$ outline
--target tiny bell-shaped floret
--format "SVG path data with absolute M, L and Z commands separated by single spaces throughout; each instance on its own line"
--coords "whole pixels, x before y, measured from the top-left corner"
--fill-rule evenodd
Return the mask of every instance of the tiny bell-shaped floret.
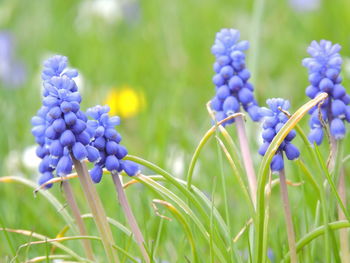
M 270 144 L 276 135 L 283 127 L 288 120 L 288 118 L 283 111 L 288 110 L 290 105 L 289 101 L 278 98 L 268 99 L 267 102 L 269 108 L 264 107 L 260 108 L 260 114 L 263 118 L 263 129 L 262 133 L 263 143 L 258 151 L 260 155 L 264 156 Z M 286 155 L 287 159 L 293 160 L 299 157 L 300 153 L 297 147 L 290 142 L 296 137 L 296 133 L 293 129 L 286 137 L 277 150 L 275 155 L 272 160 L 270 166 L 272 171 L 279 171 L 284 168 L 283 153 L 287 154 Z

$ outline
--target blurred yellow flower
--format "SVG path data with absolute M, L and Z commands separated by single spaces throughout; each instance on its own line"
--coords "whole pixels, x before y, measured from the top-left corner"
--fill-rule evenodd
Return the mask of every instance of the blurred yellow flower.
M 129 118 L 134 116 L 138 114 L 145 106 L 145 102 L 144 93 L 137 91 L 128 85 L 124 85 L 119 88 L 114 88 L 109 91 L 106 98 L 105 102 L 110 108 L 110 115 L 117 115 L 123 118 Z

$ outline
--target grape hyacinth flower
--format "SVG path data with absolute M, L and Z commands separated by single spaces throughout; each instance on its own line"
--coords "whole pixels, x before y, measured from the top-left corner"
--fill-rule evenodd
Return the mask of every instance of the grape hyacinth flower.
M 98 105 L 87 110 L 87 115 L 94 120 L 88 120 L 87 124 L 89 133 L 92 138 L 90 145 L 99 150 L 99 154 L 101 158 L 90 172 L 92 180 L 96 183 L 101 181 L 104 166 L 109 172 L 120 172 L 123 170 L 130 176 L 136 175 L 139 170 L 138 165 L 131 161 L 123 160 L 123 159 L 128 153 L 126 148 L 119 144 L 122 138 L 120 134 L 115 130 L 115 126 L 120 125 L 120 120 L 118 116 L 109 117 L 108 113 L 110 110 L 109 106 L 102 106 Z
M 319 42 L 313 41 L 306 51 L 313 57 L 303 59 L 303 65 L 308 69 L 310 86 L 307 87 L 306 91 L 306 95 L 312 99 L 322 92 L 326 92 L 329 96 L 320 107 L 315 107 L 310 111 L 311 117 L 309 123 L 311 130 L 308 136 L 310 142 L 319 145 L 322 143 L 324 133 L 322 128 L 324 123 L 328 123 L 330 126 L 330 135 L 336 140 L 342 139 L 345 135 L 346 130 L 345 128 L 344 121 L 350 122 L 350 96 L 346 92 L 345 88 L 341 85 L 342 79 L 340 75 L 342 62 L 342 59 L 339 53 L 341 46 L 337 44 L 333 45 L 330 41 L 322 40 Z
M 44 62 L 44 68 L 42 73 L 43 87 L 43 105 L 35 117 L 32 118 L 33 127 L 32 132 L 35 137 L 38 144 L 37 153 L 38 157 L 42 158 L 39 170 L 42 175 L 39 179 L 39 184 L 42 184 L 53 178 L 53 171 L 58 176 L 64 176 L 72 172 L 73 161 L 72 157 L 80 161 L 86 159 L 92 162 L 96 161 L 100 158 L 98 150 L 89 144 L 91 139 L 90 135 L 87 131 L 87 118 L 84 112 L 80 110 L 81 97 L 76 84 L 73 79 L 79 73 L 75 70 L 70 70 L 66 69 L 68 61 L 66 57 L 57 55 Z
M 214 65 L 215 74 L 213 78 L 213 82 L 216 87 L 216 95 L 211 101 L 211 107 L 216 113 L 216 118 L 218 122 L 229 116 L 240 111 L 241 105 L 245 111 L 247 111 L 253 121 L 259 121 L 260 117 L 259 112 L 259 108 L 253 94 L 254 89 L 252 84 L 248 81 L 250 77 L 250 73 L 246 67 L 244 51 L 248 49 L 249 45 L 248 41 L 239 41 L 240 35 L 239 31 L 234 29 L 223 29 L 216 34 L 216 39 L 214 44 L 212 47 L 212 52 L 216 58 Z M 224 123 L 224 125 L 234 122 L 233 119 Z
M 280 130 L 283 126 L 288 120 L 288 118 L 285 113 L 280 110 L 281 109 L 286 111 L 290 106 L 290 101 L 279 98 L 272 98 L 274 99 L 269 99 L 265 102 L 268 104 L 269 108 L 260 108 L 260 113 L 263 118 L 263 129 L 262 133 L 263 143 L 259 150 L 260 155 L 264 156 L 270 144 L 275 136 Z M 271 162 L 270 166 L 272 171 L 280 171 L 284 169 L 283 152 L 284 152 L 289 160 L 293 160 L 299 157 L 300 153 L 297 147 L 290 142 L 296 137 L 296 133 L 293 129 L 286 137 L 285 139 L 279 147 L 276 153 Z

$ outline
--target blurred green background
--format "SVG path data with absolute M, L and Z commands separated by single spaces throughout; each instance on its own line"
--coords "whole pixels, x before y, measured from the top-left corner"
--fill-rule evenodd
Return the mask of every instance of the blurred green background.
M 43 60 L 54 54 L 61 54 L 68 57 L 72 68 L 76 68 L 82 76 L 80 82 L 83 98 L 82 109 L 105 102 L 113 89 L 116 93 L 125 85 L 144 98 L 144 105 L 134 116 L 122 119 L 122 124 L 118 129 L 123 136 L 123 141 L 131 154 L 140 156 L 158 164 L 184 179 L 187 167 L 192 154 L 201 137 L 210 126 L 210 120 L 205 105 L 215 93 L 212 82 L 214 58 L 210 51 L 216 32 L 223 28 L 235 28 L 241 30 L 241 38 L 252 41 L 247 56 L 247 66 L 252 72 L 257 99 L 262 106 L 268 97 L 281 97 L 291 100 L 291 112 L 307 101 L 304 91 L 308 84 L 306 69 L 302 67 L 301 60 L 308 55 L 306 49 L 312 40 L 327 39 L 342 46 L 344 87 L 350 84 L 350 1 L 346 0 L 279 0 L 251 0 L 181 0 L 173 1 L 151 0 L 144 1 L 118 0 L 71 1 L 53 0 L 48 1 L 30 0 L 0 0 L 0 30 L 12 35 L 12 56 L 25 66 L 24 82 L 16 86 L 0 81 L 0 175 L 20 175 L 36 180 L 37 172 L 29 164 L 33 157 L 25 149 L 35 143 L 31 131 L 30 119 L 40 107 L 41 100 L 40 93 L 41 88 L 40 73 Z M 57 213 L 40 197 L 34 199 L 30 189 L 17 185 L 0 185 L 0 213 L 5 225 L 12 228 L 30 229 L 53 236 L 64 226 L 57 219 Z M 159 223 L 150 204 L 151 194 L 140 186 L 133 189 L 129 194 L 133 207 L 140 207 L 138 218 L 147 240 L 155 238 Z M 214 140 L 202 155 L 194 180 L 195 184 L 210 193 L 213 177 L 218 174 L 216 146 Z M 107 207 L 107 214 L 124 222 L 123 217 L 114 199 L 115 194 L 109 178 L 104 178 L 103 183 L 97 186 Z M 164 232 L 164 245 L 162 253 L 168 261 L 175 249 L 184 250 L 189 249 L 168 240 L 181 240 L 181 236 L 170 236 L 178 226 L 174 223 L 169 233 Z M 230 190 L 232 212 L 238 222 L 233 231 L 238 231 L 243 224 L 247 212 L 239 204 L 240 194 Z M 258 147 L 259 125 L 248 122 L 253 152 Z M 10 254 L 1 232 L 0 261 Z M 13 235 L 13 242 L 17 246 L 24 240 Z M 51 192 L 61 198 L 60 188 L 56 186 Z M 254 159 L 257 168 L 261 159 L 255 152 Z M 304 6 L 309 2 L 314 3 L 309 9 Z M 261 13 L 261 19 L 254 14 L 254 10 Z M 77 181 L 72 183 L 80 191 Z M 228 185 L 234 187 L 235 182 L 230 181 Z M 0 65 L 7 60 L 0 58 Z M 84 200 L 79 196 L 82 208 Z M 220 206 L 220 195 L 216 201 Z M 306 127 L 307 119 L 302 123 Z M 235 134 L 231 127 L 231 135 Z

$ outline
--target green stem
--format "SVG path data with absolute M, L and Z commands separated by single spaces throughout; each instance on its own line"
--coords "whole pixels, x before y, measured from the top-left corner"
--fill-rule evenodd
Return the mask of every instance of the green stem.
M 77 225 L 81 236 L 87 236 L 85 225 L 82 219 L 80 211 L 74 196 L 70 183 L 67 181 L 62 181 L 62 184 L 63 190 L 65 194 L 67 202 L 71 209 Z M 83 246 L 87 257 L 89 260 L 94 261 L 94 258 L 92 249 L 90 241 L 87 239 L 82 239 Z
M 303 248 L 315 239 L 325 233 L 325 226 L 320 226 L 304 236 L 297 243 L 297 252 L 301 251 Z M 337 221 L 335 222 L 329 223 L 328 226 L 330 230 L 336 230 L 346 228 L 350 228 L 350 223 L 347 221 Z M 283 262 L 287 263 L 290 259 L 290 254 L 289 252 L 283 257 Z
M 119 175 L 112 172 L 112 178 L 115 185 L 118 196 L 119 201 L 124 211 L 124 213 L 127 219 L 131 229 L 134 235 L 141 252 L 146 263 L 150 263 L 150 259 L 148 254 L 145 248 L 144 243 L 145 242 L 142 234 L 139 228 L 136 220 L 128 202 L 127 198 L 122 185 Z
M 111 230 L 109 226 L 105 212 L 103 208 L 102 203 L 89 175 L 86 165 L 77 160 L 72 156 L 75 168 L 79 176 L 78 177 L 80 181 L 84 193 L 90 207 L 92 213 L 94 217 L 95 222 L 101 237 L 102 242 L 108 259 L 108 262 L 113 263 L 118 263 L 119 261 L 116 251 L 113 248 L 114 242 Z
M 285 217 L 287 229 L 287 233 L 289 248 L 291 256 L 291 262 L 293 263 L 297 263 L 298 261 L 296 250 L 295 239 L 295 234 L 292 220 L 292 216 L 289 202 L 287 185 L 286 182 L 285 170 L 283 168 L 279 173 L 280 180 L 281 198 L 282 198 Z

